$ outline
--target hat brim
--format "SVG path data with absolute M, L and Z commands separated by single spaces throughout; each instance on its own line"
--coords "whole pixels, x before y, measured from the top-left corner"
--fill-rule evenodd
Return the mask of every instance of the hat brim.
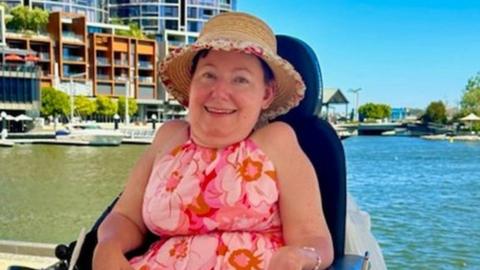
M 273 101 L 268 108 L 263 111 L 261 117 L 267 120 L 272 119 L 279 115 L 286 113 L 292 108 L 298 105 L 301 100 L 304 96 L 305 89 L 305 85 L 300 75 L 289 62 L 277 55 L 263 50 L 261 46 L 250 42 L 227 40 L 218 39 L 218 40 L 201 43 L 197 43 L 173 50 L 162 62 L 160 68 L 160 78 L 168 92 L 183 105 L 188 104 L 188 100 L 191 81 L 192 76 L 191 69 L 193 59 L 198 52 L 205 49 L 214 50 L 241 52 L 254 55 L 264 60 L 272 70 L 275 80 L 275 93 Z

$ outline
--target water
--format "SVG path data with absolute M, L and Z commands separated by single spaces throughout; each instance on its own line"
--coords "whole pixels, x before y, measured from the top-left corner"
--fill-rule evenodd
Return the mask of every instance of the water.
M 372 215 L 373 232 L 382 246 L 388 269 L 480 269 L 480 143 L 451 143 L 440 141 L 426 141 L 414 138 L 390 137 L 354 137 L 344 141 L 347 158 L 349 189 L 361 207 Z M 129 170 L 146 146 L 126 146 L 103 148 L 30 145 L 17 145 L 12 148 L 0 148 L 0 239 L 53 243 L 71 242 L 77 236 L 81 227 L 90 227 L 103 210 L 122 189 Z
M 415 138 L 389 137 L 355 137 L 345 141 L 349 182 L 348 187 L 361 207 L 369 212 L 372 218 L 373 231 L 383 250 L 388 269 L 480 269 L 480 143 L 469 143 L 438 141 L 427 141 Z
M 103 148 L 87 147 L 32 145 L 16 145 L 12 148 L 0 148 L 0 239 L 53 243 L 64 243 L 76 238 L 82 227 L 89 228 L 104 209 L 123 188 L 129 169 L 144 150 L 146 146 L 101 147 Z

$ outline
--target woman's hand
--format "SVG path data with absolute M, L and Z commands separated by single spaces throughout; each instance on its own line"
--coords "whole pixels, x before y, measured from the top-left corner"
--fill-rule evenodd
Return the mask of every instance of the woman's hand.
M 316 265 L 318 258 L 318 253 L 313 251 L 294 246 L 284 246 L 276 251 L 272 257 L 269 264 L 269 270 L 307 270 L 314 269 Z
M 96 247 L 94 253 L 92 265 L 94 270 L 134 270 L 134 268 L 130 265 L 128 261 L 121 251 L 115 244 L 106 242 L 104 243 L 99 243 Z

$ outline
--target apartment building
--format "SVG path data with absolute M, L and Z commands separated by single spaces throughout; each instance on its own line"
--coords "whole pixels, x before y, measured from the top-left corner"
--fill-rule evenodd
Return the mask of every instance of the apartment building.
M 36 7 L 51 12 L 61 12 L 72 13 L 81 15 L 85 16 L 88 22 L 101 22 L 105 23 L 108 22 L 108 5 L 107 0 L 38 0 L 0 0 L 0 2 L 6 3 L 8 6 L 13 7 L 19 5 L 23 5 L 28 6 L 32 8 Z
M 54 12 L 50 14 L 46 35 L 7 33 L 4 47 L 0 49 L 0 63 L 10 67 L 35 66 L 39 67 L 40 86 L 52 86 L 69 94 L 90 96 L 107 95 L 112 97 L 127 96 L 136 99 L 139 106 L 139 114 L 143 119 L 147 114 L 146 110 L 154 111 L 164 103 L 158 99 L 157 84 L 157 46 L 155 40 L 137 38 L 115 35 L 116 30 L 128 30 L 128 27 L 98 23 L 88 23 L 84 15 L 58 12 Z
M 53 43 L 49 37 L 37 35 L 29 36 L 21 35 L 13 33 L 6 33 L 6 45 L 9 49 L 2 54 L 0 54 L 0 62 L 4 65 L 8 64 L 21 65 L 37 65 L 40 69 L 40 87 L 51 86 L 53 82 L 54 57 L 53 52 Z
M 100 94 L 114 96 L 125 96 L 128 92 L 128 96 L 136 98 L 139 104 L 156 104 L 157 95 L 156 88 L 156 75 L 157 71 L 156 62 L 156 42 L 152 40 L 118 36 L 111 34 L 94 33 L 90 35 L 90 56 L 93 67 L 90 73 L 92 79 L 94 83 L 93 90 L 94 95 Z

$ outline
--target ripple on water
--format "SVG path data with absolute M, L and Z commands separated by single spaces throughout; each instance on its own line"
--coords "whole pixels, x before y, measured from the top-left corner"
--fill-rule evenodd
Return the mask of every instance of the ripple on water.
M 480 265 L 480 258 L 478 254 L 480 243 L 480 166 L 480 144 L 432 142 L 414 138 L 386 137 L 357 137 L 348 139 L 344 143 L 347 158 L 348 188 L 363 209 L 368 211 L 372 218 L 372 229 L 382 247 L 388 268 L 393 269 L 474 269 Z

